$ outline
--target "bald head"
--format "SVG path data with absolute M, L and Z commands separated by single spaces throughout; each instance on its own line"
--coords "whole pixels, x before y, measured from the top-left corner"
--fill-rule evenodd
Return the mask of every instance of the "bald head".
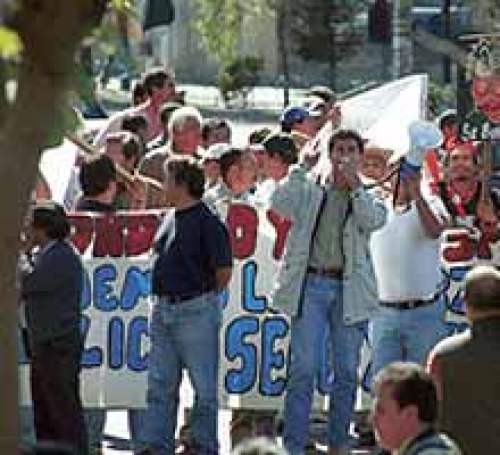
M 468 273 L 465 280 L 465 299 L 468 310 L 475 311 L 500 312 L 500 273 L 495 267 L 489 266 L 477 266 Z

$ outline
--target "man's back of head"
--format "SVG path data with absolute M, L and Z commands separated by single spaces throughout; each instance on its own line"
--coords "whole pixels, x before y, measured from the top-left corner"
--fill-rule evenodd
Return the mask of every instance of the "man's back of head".
M 109 156 L 103 154 L 96 156 L 87 158 L 81 166 L 79 177 L 81 187 L 84 196 L 90 198 L 97 198 L 108 191 L 112 182 L 116 182 L 116 170 L 114 162 Z
M 465 298 L 467 309 L 467 315 L 472 322 L 477 319 L 482 319 L 489 316 L 500 316 L 500 272 L 495 267 L 491 266 L 482 265 L 474 268 L 467 274 L 465 282 Z

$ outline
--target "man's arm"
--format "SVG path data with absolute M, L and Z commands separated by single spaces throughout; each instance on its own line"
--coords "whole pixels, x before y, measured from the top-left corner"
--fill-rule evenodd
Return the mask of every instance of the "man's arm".
M 208 223 L 205 223 L 205 228 L 203 232 L 203 242 L 206 246 L 206 250 L 215 270 L 215 291 L 220 292 L 227 286 L 231 278 L 233 265 L 233 259 L 229 234 L 227 229 L 224 223 L 218 219 L 216 215 L 212 215 Z
M 360 186 L 351 192 L 351 197 L 353 210 L 353 214 L 359 226 L 366 232 L 372 232 L 382 227 L 385 223 L 387 215 L 387 209 L 384 202 L 369 192 L 361 186 Z
M 421 196 L 415 200 L 415 202 L 419 215 L 421 221 L 427 236 L 432 239 L 437 239 L 441 234 L 446 227 L 445 223 L 439 221 L 430 208 L 426 200 Z
M 269 200 L 269 208 L 273 210 L 281 216 L 292 221 L 293 222 L 296 217 L 298 202 L 302 191 L 306 191 L 311 185 L 315 185 L 308 177 L 306 172 L 299 167 L 295 166 L 290 170 L 288 175 L 278 183 Z
M 423 196 L 421 190 L 420 175 L 416 175 L 416 176 L 408 178 L 408 189 L 412 198 L 415 202 L 419 216 L 427 236 L 432 239 L 438 239 L 442 232 L 447 226 L 447 222 L 438 218 L 431 208 L 429 204 Z

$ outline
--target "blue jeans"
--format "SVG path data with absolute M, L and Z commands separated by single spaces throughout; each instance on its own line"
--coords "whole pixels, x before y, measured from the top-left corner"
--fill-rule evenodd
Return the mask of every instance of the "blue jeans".
M 170 455 L 174 453 L 174 442 L 179 401 L 179 391 L 183 369 L 187 369 L 195 394 L 194 404 L 191 417 L 193 445 L 196 449 L 196 453 L 201 455 L 218 453 L 217 427 L 218 423 L 218 375 L 219 353 L 219 331 L 221 323 L 221 307 L 215 294 L 211 293 L 177 304 L 169 304 L 161 301 L 155 304 L 150 325 L 151 343 L 149 362 L 147 399 L 148 406 L 145 433 L 145 445 L 151 449 L 155 455 Z
M 440 298 L 432 304 L 418 307 L 413 309 L 396 309 L 380 306 L 380 312 L 372 319 L 369 330 L 372 348 L 372 363 L 371 367 L 373 376 L 384 367 L 395 361 L 407 361 L 424 364 L 431 349 L 443 338 L 447 335 L 447 329 L 444 319 L 444 300 Z
M 330 391 L 330 401 L 328 431 L 328 442 L 330 447 L 335 448 L 348 447 L 350 440 L 348 432 L 353 412 L 357 386 L 357 372 L 359 364 L 361 346 L 363 341 L 367 323 L 362 322 L 346 326 L 343 321 L 342 281 L 308 274 L 306 278 L 301 314 L 292 320 L 291 343 L 291 358 L 286 389 L 284 417 L 284 445 L 291 455 L 302 454 L 307 439 L 309 420 L 316 375 L 320 358 L 321 345 L 324 341 L 325 331 L 329 325 L 331 342 L 332 362 L 334 378 Z

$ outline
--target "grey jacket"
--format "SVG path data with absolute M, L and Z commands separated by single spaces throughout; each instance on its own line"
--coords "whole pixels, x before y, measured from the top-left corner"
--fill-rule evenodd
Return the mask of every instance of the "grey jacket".
M 293 222 L 288 236 L 285 251 L 272 296 L 273 305 L 291 316 L 297 315 L 300 304 L 313 233 L 319 213 L 324 190 L 310 179 L 305 170 L 299 166 L 295 166 L 290 169 L 288 176 L 279 183 L 271 198 L 271 208 Z M 372 232 L 384 225 L 386 218 L 385 204 L 361 187 L 351 193 L 352 210 L 346 221 L 343 234 L 343 248 L 346 260 L 344 268 L 343 287 L 343 315 L 344 323 L 349 325 L 369 319 L 378 310 L 378 299 L 376 282 L 369 250 L 369 240 Z
M 80 258 L 71 245 L 65 241 L 54 241 L 42 251 L 36 261 L 33 269 L 24 271 L 21 276 L 21 292 L 26 305 L 26 312 L 27 326 L 30 339 L 34 343 L 48 341 L 59 336 L 64 335 L 74 330 L 79 331 L 80 318 L 81 314 L 80 303 L 83 280 L 83 268 Z

